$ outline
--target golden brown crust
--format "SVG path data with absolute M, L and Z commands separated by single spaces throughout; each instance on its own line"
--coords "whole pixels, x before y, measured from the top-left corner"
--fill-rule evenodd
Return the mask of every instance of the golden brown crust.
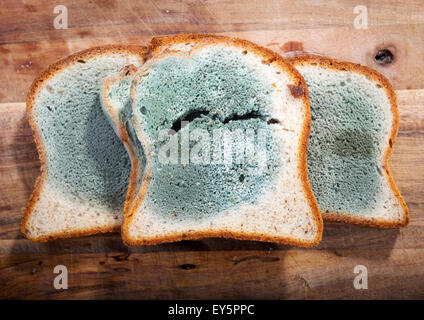
M 182 234 L 175 234 L 168 236 L 159 236 L 155 238 L 134 239 L 129 236 L 129 226 L 145 196 L 147 192 L 148 185 L 151 178 L 151 170 L 149 167 L 149 160 L 147 154 L 147 173 L 143 181 L 141 190 L 135 201 L 128 215 L 124 215 L 122 227 L 122 236 L 125 244 L 131 246 L 154 244 L 184 240 L 191 240 L 209 237 L 216 237 L 233 238 L 243 240 L 247 240 L 268 241 L 299 246 L 309 247 L 317 245 L 321 240 L 323 225 L 321 216 L 307 176 L 307 164 L 306 159 L 311 119 L 307 86 L 302 77 L 295 69 L 276 53 L 272 51 L 245 40 L 231 38 L 227 37 L 208 34 L 181 34 L 179 35 L 154 38 L 151 42 L 150 47 L 150 52 L 154 55 L 159 53 L 166 47 L 175 44 L 194 43 L 204 45 L 218 43 L 224 43 L 229 45 L 243 48 L 247 51 L 252 52 L 262 57 L 265 64 L 275 63 L 288 74 L 295 85 L 303 88 L 304 94 L 298 98 L 303 99 L 304 111 L 304 125 L 300 140 L 298 156 L 299 170 L 302 181 L 302 185 L 317 228 L 317 237 L 312 241 L 304 241 L 293 238 L 288 238 L 274 237 L 262 234 L 231 232 L 223 230 L 215 231 L 204 231 Z
M 399 128 L 399 114 L 396 99 L 396 95 L 390 82 L 383 75 L 371 68 L 350 62 L 339 61 L 318 55 L 314 55 L 300 53 L 285 59 L 294 66 L 305 65 L 315 65 L 339 71 L 350 71 L 364 75 L 374 81 L 384 89 L 390 101 L 393 118 L 393 122 L 388 145 L 383 158 L 383 168 L 385 168 L 389 185 L 401 205 L 403 209 L 404 215 L 403 219 L 399 221 L 389 221 L 378 219 L 358 217 L 348 213 L 332 212 L 321 212 L 324 220 L 330 221 L 350 223 L 360 225 L 384 228 L 398 228 L 406 226 L 410 220 L 409 212 L 405 202 L 396 185 L 389 169 L 388 160 L 392 151 Z
M 29 90 L 27 98 L 26 106 L 29 119 L 29 123 L 33 131 L 33 135 L 40 160 L 41 166 L 41 171 L 27 205 L 21 223 L 21 231 L 30 241 L 44 242 L 55 239 L 76 237 L 90 235 L 98 233 L 102 233 L 119 231 L 119 226 L 114 226 L 99 228 L 93 228 L 76 231 L 62 232 L 41 237 L 35 238 L 30 235 L 26 229 L 26 225 L 29 218 L 36 203 L 39 199 L 42 187 L 47 175 L 46 156 L 46 148 L 41 137 L 41 133 L 35 119 L 33 112 L 34 104 L 40 89 L 46 81 L 52 77 L 58 72 L 72 64 L 77 63 L 95 56 L 99 56 L 103 54 L 116 53 L 128 53 L 138 55 L 144 60 L 146 51 L 146 47 L 138 46 L 109 45 L 105 46 L 95 47 L 75 53 L 60 60 L 51 65 L 34 80 Z
M 123 240 L 125 245 L 130 246 L 153 245 L 171 242 L 176 242 L 184 240 L 199 240 L 205 238 L 222 238 L 253 241 L 270 242 L 289 245 L 305 247 L 314 247 L 321 241 L 321 236 L 320 234 L 319 239 L 312 242 L 303 241 L 293 238 L 287 238 L 275 237 L 263 234 L 249 233 L 232 232 L 224 230 L 220 231 L 214 231 L 197 231 L 194 233 L 180 233 L 167 236 L 160 236 L 152 238 L 134 239 L 131 238 L 126 234 L 122 232 Z

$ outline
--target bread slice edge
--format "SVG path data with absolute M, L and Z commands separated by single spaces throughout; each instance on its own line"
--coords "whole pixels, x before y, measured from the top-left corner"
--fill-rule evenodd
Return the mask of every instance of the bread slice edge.
M 129 179 L 129 183 L 124 204 L 123 215 L 126 216 L 130 208 L 133 203 L 138 191 L 138 182 L 143 171 L 141 162 L 136 153 L 135 147 L 132 142 L 126 127 L 126 123 L 121 121 L 120 117 L 110 98 L 110 91 L 114 85 L 118 85 L 125 77 L 133 77 L 137 71 L 136 67 L 132 65 L 128 65 L 122 70 L 120 75 L 113 76 L 103 79 L 100 97 L 103 110 L 112 123 L 111 124 L 126 148 L 130 157 L 132 167 Z

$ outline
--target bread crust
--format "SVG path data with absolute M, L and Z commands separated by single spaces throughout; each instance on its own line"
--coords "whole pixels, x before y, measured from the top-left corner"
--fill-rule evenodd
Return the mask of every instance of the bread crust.
M 403 209 L 403 219 L 395 221 L 390 221 L 379 219 L 367 218 L 363 218 L 355 216 L 350 213 L 332 212 L 321 212 L 324 220 L 329 221 L 349 223 L 359 225 L 383 228 L 398 228 L 406 226 L 410 221 L 410 217 L 408 208 L 395 183 L 389 168 L 388 160 L 392 151 L 399 128 L 399 114 L 396 99 L 396 94 L 389 80 L 374 69 L 358 64 L 350 62 L 339 61 L 326 57 L 315 54 L 297 52 L 296 54 L 287 56 L 286 60 L 295 67 L 301 65 L 318 65 L 322 67 L 339 71 L 350 71 L 364 75 L 374 81 L 384 89 L 390 101 L 391 111 L 393 115 L 393 120 L 389 142 L 383 156 L 383 168 L 385 169 L 387 181 L 390 187 Z
M 143 62 L 145 58 L 146 48 L 141 46 L 108 45 L 90 48 L 65 57 L 52 64 L 35 79 L 32 84 L 27 95 L 26 108 L 30 124 L 41 164 L 40 175 L 37 179 L 32 193 L 26 207 L 21 223 L 21 231 L 29 240 L 37 242 L 44 242 L 55 239 L 77 237 L 91 235 L 99 233 L 115 232 L 119 232 L 121 226 L 100 227 L 83 229 L 76 231 L 72 231 L 60 232 L 36 238 L 31 236 L 26 228 L 27 223 L 36 203 L 39 199 L 42 188 L 47 176 L 46 147 L 42 139 L 40 130 L 37 124 L 33 111 L 36 99 L 41 88 L 46 81 L 62 70 L 71 65 L 76 63 L 80 60 L 87 59 L 105 54 L 116 53 L 128 53 L 140 56 Z
M 187 234 L 181 233 L 165 236 L 160 236 L 152 238 L 134 239 L 129 234 L 129 227 L 137 210 L 147 194 L 148 185 L 152 175 L 151 169 L 149 166 L 149 152 L 146 152 L 147 164 L 146 171 L 139 194 L 136 198 L 134 204 L 127 214 L 124 215 L 121 234 L 125 244 L 130 246 L 147 245 L 186 240 L 192 240 L 209 237 L 235 238 L 241 240 L 248 240 L 265 241 L 307 247 L 311 247 L 317 245 L 320 241 L 322 237 L 323 224 L 316 200 L 313 194 L 309 181 L 307 173 L 307 149 L 311 124 L 310 108 L 308 94 L 308 89 L 304 80 L 300 73 L 277 54 L 270 50 L 259 46 L 251 42 L 244 40 L 209 34 L 179 34 L 179 35 L 159 37 L 152 39 L 149 49 L 149 56 L 157 54 L 165 47 L 173 44 L 194 43 L 203 45 L 221 43 L 243 48 L 248 51 L 253 52 L 257 55 L 262 57 L 265 64 L 275 63 L 288 74 L 292 82 L 303 89 L 303 94 L 298 97 L 303 103 L 303 127 L 300 139 L 298 154 L 298 168 L 302 183 L 302 187 L 312 213 L 317 230 L 317 237 L 312 241 L 305 241 L 289 237 L 285 238 L 270 236 L 263 234 L 232 232 L 221 230 L 208 230 L 195 232 Z M 140 76 L 140 73 L 133 82 L 133 89 Z M 139 137 L 141 141 L 144 138 Z

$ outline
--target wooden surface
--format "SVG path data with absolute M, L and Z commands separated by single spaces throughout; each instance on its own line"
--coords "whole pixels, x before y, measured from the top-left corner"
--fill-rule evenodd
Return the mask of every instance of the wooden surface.
M 424 298 L 424 89 L 424 41 L 424 1 L 361 1 L 368 9 L 369 29 L 356 31 L 353 27 L 355 1 L 180 1 L 176 0 L 154 1 L 87 1 L 73 0 L 59 2 L 68 7 L 69 29 L 56 31 L 53 27 L 54 5 L 47 1 L 1 1 L 0 6 L 0 69 L 2 73 L 0 94 L 0 298 L 70 299 L 75 298 L 171 298 L 252 298 L 295 299 Z M 90 46 L 111 43 L 147 43 L 152 35 L 169 34 L 178 32 L 215 32 L 252 40 L 281 53 L 290 49 L 303 49 L 368 65 L 385 74 L 397 89 L 401 121 L 399 133 L 390 162 L 395 180 L 411 211 L 411 224 L 402 230 L 386 230 L 331 223 L 326 223 L 322 243 L 316 249 L 303 249 L 266 243 L 217 239 L 210 239 L 127 249 L 121 242 L 119 235 L 104 235 L 39 244 L 29 242 L 18 232 L 22 212 L 39 171 L 39 162 L 24 109 L 26 92 L 33 78 L 50 63 L 65 55 Z M 60 291 L 53 288 L 53 267 L 60 264 L 67 266 L 69 273 L 69 289 Z M 356 290 L 353 285 L 354 267 L 360 264 L 368 268 L 368 290 Z M 390 49 L 394 56 L 393 63 L 379 65 L 374 58 L 378 49 Z

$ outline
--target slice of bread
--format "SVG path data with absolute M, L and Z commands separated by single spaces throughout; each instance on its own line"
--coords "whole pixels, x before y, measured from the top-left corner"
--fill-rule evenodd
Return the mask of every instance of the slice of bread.
M 128 211 L 141 186 L 145 165 L 145 158 L 143 149 L 141 144 L 137 137 L 131 122 L 132 115 L 132 111 L 130 99 L 130 87 L 137 69 L 134 65 L 129 65 L 122 70 L 121 74 L 103 79 L 101 93 L 101 103 L 105 113 L 116 133 L 124 144 L 130 156 L 132 169 L 130 174 L 126 198 L 124 208 L 124 214 Z
M 375 70 L 358 64 L 343 62 L 316 55 L 301 54 L 287 59 L 303 76 L 308 86 L 311 106 L 312 124 L 308 150 L 308 174 L 313 191 L 324 219 L 378 227 L 401 227 L 407 225 L 409 221 L 408 209 L 395 184 L 389 169 L 388 159 L 393 148 L 399 125 L 399 119 L 395 93 L 389 81 Z
M 102 78 L 117 74 L 125 66 L 129 64 L 140 66 L 144 62 L 145 48 L 137 46 L 107 46 L 88 49 L 65 58 L 52 65 L 35 80 L 30 89 L 27 101 L 27 110 L 41 163 L 41 174 L 37 181 L 24 215 L 21 227 L 22 231 L 30 240 L 40 241 L 106 232 L 116 231 L 120 229 L 123 208 L 131 166 L 129 157 L 122 143 L 114 133 L 102 110 L 100 102 L 100 91 Z
M 298 72 L 275 53 L 247 41 L 212 35 L 178 35 L 152 39 L 150 57 L 137 73 L 131 87 L 132 123 L 146 155 L 146 166 L 141 188 L 130 208 L 123 217 L 122 234 L 124 243 L 131 246 L 210 237 L 221 237 L 275 242 L 303 246 L 313 246 L 320 242 L 322 231 L 322 220 L 307 177 L 306 149 L 310 127 L 310 116 L 306 85 Z M 226 146 L 233 148 L 227 152 Z

